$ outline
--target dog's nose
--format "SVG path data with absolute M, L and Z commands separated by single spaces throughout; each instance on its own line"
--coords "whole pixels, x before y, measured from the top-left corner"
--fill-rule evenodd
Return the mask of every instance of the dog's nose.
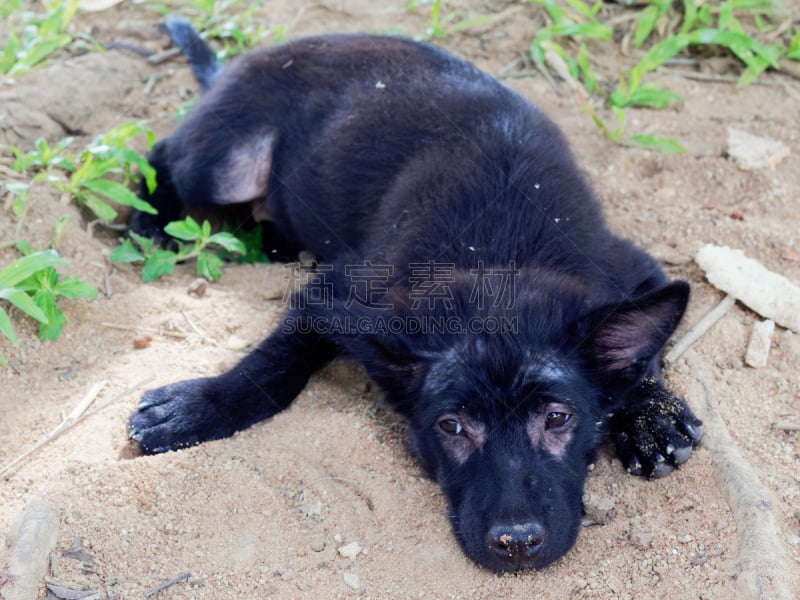
M 536 521 L 531 521 L 524 523 L 500 523 L 491 527 L 487 535 L 487 542 L 490 549 L 497 557 L 508 563 L 510 568 L 518 568 L 526 566 L 530 563 L 542 546 L 544 539 L 544 528 Z

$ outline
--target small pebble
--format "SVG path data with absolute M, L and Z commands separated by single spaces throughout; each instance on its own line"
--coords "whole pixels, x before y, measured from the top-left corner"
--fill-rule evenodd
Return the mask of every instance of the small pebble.
M 348 559 L 353 560 L 360 554 L 362 550 L 362 546 L 357 542 L 352 542 L 338 548 L 339 555 L 343 557 Z
M 190 295 L 194 295 L 198 297 L 202 297 L 206 294 L 208 282 L 203 278 L 197 278 L 188 286 L 187 293 Z
M 653 535 L 638 522 L 634 522 L 631 527 L 629 537 L 630 542 L 636 547 L 643 550 L 649 548 L 653 542 Z
M 246 340 L 235 335 L 231 335 L 228 339 L 226 343 L 227 348 L 234 351 L 243 350 L 249 346 L 250 342 Z
M 360 578 L 356 574 L 350 573 L 345 573 L 343 576 L 345 583 L 350 587 L 355 590 L 359 589 L 360 585 Z
M 727 128 L 727 154 L 734 159 L 740 169 L 747 171 L 760 169 L 768 167 L 773 168 L 790 154 L 790 148 L 781 142 L 769 138 L 761 137 L 733 128 Z
M 587 519 L 599 524 L 605 524 L 609 521 L 611 512 L 615 506 L 614 500 L 610 498 L 606 498 L 597 495 L 590 492 L 586 492 L 583 497 L 583 501 Z
M 745 363 L 754 368 L 761 368 L 767 366 L 772 336 L 775 328 L 775 322 L 768 319 L 754 324 L 745 356 Z

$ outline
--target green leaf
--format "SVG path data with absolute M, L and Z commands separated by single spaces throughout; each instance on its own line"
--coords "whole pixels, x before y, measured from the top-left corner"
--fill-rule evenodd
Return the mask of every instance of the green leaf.
M 13 344 L 11 345 L 17 346 L 19 342 L 15 334 L 9 317 L 6 311 L 0 305 L 0 332 L 4 334 L 7 339 Z
M 624 106 L 647 106 L 653 108 L 666 108 L 672 100 L 682 102 L 684 98 L 674 93 L 660 89 L 652 84 L 648 84 L 638 88 L 629 96 L 628 101 Z
M 8 31 L 8 39 L 3 53 L 0 57 L 0 73 L 8 73 L 15 65 L 17 61 L 16 56 L 18 50 L 20 46 L 19 39 L 13 31 Z
M 213 235 L 209 238 L 209 243 L 213 243 L 218 245 L 230 252 L 235 252 L 244 255 L 246 252 L 246 247 L 243 242 L 233 235 L 227 232 L 220 232 Z
M 97 166 L 94 154 L 91 151 L 87 150 L 80 154 L 79 160 L 83 161 L 81 165 L 70 177 L 70 184 L 73 189 L 78 189 L 85 181 L 89 181 L 96 179 L 105 174 L 105 171 Z
M 92 194 L 81 194 L 82 203 L 89 209 L 99 218 L 106 221 L 111 221 L 116 218 L 118 212 L 106 202 Z
M 595 75 L 592 71 L 589 63 L 588 50 L 585 42 L 580 43 L 578 59 L 577 63 L 580 69 L 582 80 L 587 91 L 591 94 L 595 93 L 598 89 Z
M 679 34 L 673 37 L 665 39 L 652 47 L 639 62 L 637 66 L 643 74 L 653 70 L 686 48 L 690 42 L 689 36 Z
M 55 296 L 51 290 L 38 290 L 34 296 L 34 300 L 47 316 L 47 323 L 41 323 L 39 329 L 39 336 L 42 341 L 49 340 L 53 341 L 57 339 L 66 324 L 67 320 L 63 313 L 57 305 Z
M 595 13 L 594 8 L 589 6 L 580 0 L 566 0 L 567 4 L 574 10 L 586 19 L 593 20 Z
M 123 159 L 129 163 L 136 165 L 141 175 L 144 179 L 149 193 L 152 194 L 155 190 L 157 186 L 157 176 L 156 171 L 149 163 L 146 158 L 131 150 L 125 148 L 121 155 Z
M 56 252 L 52 250 L 47 250 L 28 255 L 16 260 L 15 262 L 0 271 L 0 289 L 14 286 L 39 271 L 48 267 L 52 267 L 58 265 L 66 264 L 67 262 L 60 258 Z
M 217 281 L 221 276 L 222 260 L 214 254 L 209 252 L 200 252 L 197 258 L 197 270 L 198 274 L 211 281 Z
M 789 45 L 787 49 L 786 57 L 793 60 L 800 60 L 800 31 L 798 31 L 792 38 Z
M 642 11 L 637 21 L 634 39 L 634 45 L 638 48 L 650 35 L 660 15 L 658 7 L 654 5 L 650 5 Z
M 167 250 L 157 249 L 153 253 L 146 261 L 143 267 L 141 275 L 142 281 L 147 282 L 153 281 L 164 275 L 173 274 L 177 259 L 175 254 Z
M 110 254 L 110 259 L 115 262 L 124 263 L 132 263 L 144 261 L 146 257 L 137 249 L 130 239 L 123 239 L 118 246 L 113 249 Z
M 8 301 L 29 316 L 43 323 L 47 323 L 47 317 L 37 305 L 28 293 L 20 289 L 11 288 L 0 289 L 0 298 Z
M 631 136 L 630 140 L 636 145 L 646 149 L 668 153 L 679 154 L 684 152 L 683 146 L 673 139 L 656 136 L 639 134 Z
M 605 40 L 611 39 L 614 30 L 610 26 L 599 23 L 565 23 L 551 26 L 548 30 L 552 36 L 581 37 L 586 37 L 594 39 Z
M 766 46 L 757 42 L 746 35 L 738 32 L 715 29 L 702 29 L 691 32 L 688 37 L 692 44 L 714 44 L 721 45 L 727 48 L 738 58 L 749 67 L 755 64 L 754 59 L 756 55 L 768 61 L 773 68 L 778 68 L 777 60 L 782 52 L 782 47 Z
M 200 226 L 191 216 L 187 216 L 183 221 L 174 221 L 169 223 L 164 229 L 167 234 L 178 239 L 185 241 L 193 241 L 202 237 L 203 232 Z
M 66 277 L 58 280 L 54 290 L 55 295 L 64 297 L 69 299 L 86 298 L 94 298 L 98 295 L 94 286 L 76 277 Z
M 157 215 L 157 211 L 149 203 L 138 198 L 138 196 L 126 187 L 121 184 L 114 181 L 102 179 L 83 181 L 84 187 L 93 191 L 101 194 L 119 204 L 132 207 L 139 211 Z
M 128 234 L 139 247 L 142 251 L 144 255 L 143 258 L 149 256 L 152 252 L 154 244 L 154 240 L 145 237 L 129 229 Z
M 14 244 L 19 253 L 23 256 L 27 256 L 34 253 L 33 249 L 29 242 L 25 240 L 21 240 Z
M 42 40 L 35 42 L 33 46 L 28 49 L 26 53 L 9 71 L 9 75 L 23 74 L 62 47 L 72 42 L 72 37 L 66 34 L 61 34 L 47 40 Z

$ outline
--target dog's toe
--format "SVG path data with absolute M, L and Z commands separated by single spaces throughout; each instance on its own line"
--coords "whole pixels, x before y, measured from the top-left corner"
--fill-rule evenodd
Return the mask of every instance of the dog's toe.
M 672 453 L 671 452 L 672 459 L 675 465 L 680 465 L 686 462 L 693 453 L 693 446 L 686 446 L 686 447 L 674 449 Z
M 143 453 L 154 454 L 186 447 L 219 436 L 214 433 L 221 424 L 204 379 L 177 383 L 146 392 L 129 420 L 128 427 L 128 437 L 137 444 Z
M 624 465 L 631 474 L 654 478 L 663 477 L 688 460 L 703 434 L 702 424 L 693 414 L 683 400 L 673 395 L 658 382 L 646 381 L 630 403 L 615 413 L 611 420 L 611 429 L 615 438 L 618 454 Z

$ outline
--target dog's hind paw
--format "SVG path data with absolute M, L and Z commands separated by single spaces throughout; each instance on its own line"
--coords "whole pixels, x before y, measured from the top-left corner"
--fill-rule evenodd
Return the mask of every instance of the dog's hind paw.
M 703 434 L 703 426 L 683 400 L 675 396 L 654 379 L 645 379 L 639 388 L 634 392 L 627 405 L 614 413 L 610 421 L 610 428 L 615 440 L 618 456 L 631 474 L 654 478 L 663 477 L 688 460 Z

